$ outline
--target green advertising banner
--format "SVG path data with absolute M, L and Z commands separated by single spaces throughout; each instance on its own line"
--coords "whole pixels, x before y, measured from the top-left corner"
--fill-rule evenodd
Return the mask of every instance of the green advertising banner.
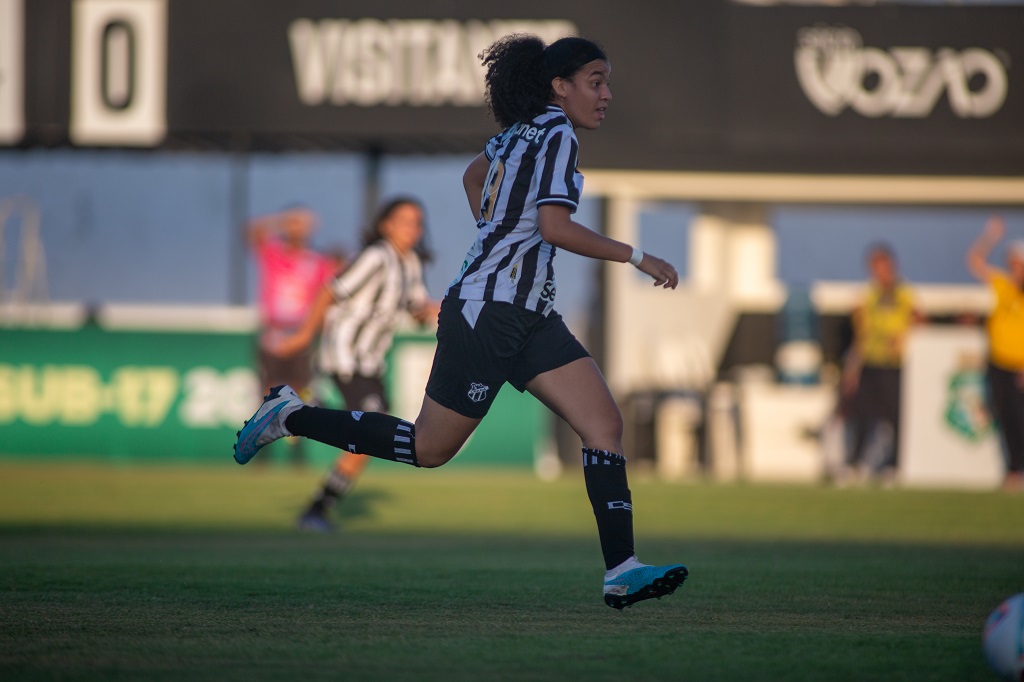
M 260 393 L 254 366 L 254 334 L 246 333 L 107 330 L 91 323 L 75 330 L 2 328 L 0 337 L 0 456 L 83 457 L 129 460 L 180 460 L 229 463 L 236 430 L 254 411 Z M 547 431 L 546 413 L 535 399 L 505 387 L 488 416 L 455 461 L 460 464 L 532 466 L 536 449 Z M 418 406 L 423 385 L 419 377 L 402 378 L 403 358 L 432 354 L 433 339 L 425 334 L 399 337 L 392 352 L 389 380 L 393 403 Z M 326 463 L 334 457 L 333 449 L 309 441 L 304 449 L 310 463 Z

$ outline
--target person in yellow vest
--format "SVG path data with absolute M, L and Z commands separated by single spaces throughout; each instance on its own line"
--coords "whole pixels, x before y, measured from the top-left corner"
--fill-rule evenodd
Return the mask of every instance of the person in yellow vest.
M 853 347 L 847 355 L 842 380 L 842 391 L 849 405 L 848 420 L 852 427 L 851 447 L 847 454 L 847 469 L 863 472 L 867 469 L 884 483 L 894 482 L 899 462 L 901 379 L 904 347 L 908 333 L 921 319 L 911 287 L 901 280 L 895 255 L 889 245 L 877 244 L 868 249 L 867 263 L 871 278 L 866 292 L 852 316 L 854 335 Z
M 993 216 L 988 221 L 982 233 L 967 253 L 967 267 L 974 276 L 989 286 L 993 293 L 995 302 L 987 322 L 987 332 L 989 345 L 988 386 L 991 408 L 1002 437 L 1006 459 L 1006 473 L 1004 489 L 1015 491 L 1024 490 L 1024 240 L 1011 241 L 1007 249 L 1007 270 L 988 264 L 988 256 L 1005 235 L 1005 224 L 1001 216 Z

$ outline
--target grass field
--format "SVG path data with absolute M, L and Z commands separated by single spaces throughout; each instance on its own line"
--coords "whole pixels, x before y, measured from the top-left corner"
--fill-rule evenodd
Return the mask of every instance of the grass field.
M 236 679 L 455 680 L 994 680 L 980 654 L 980 630 L 986 614 L 1007 595 L 1024 590 L 1024 495 L 773 486 L 674 485 L 632 480 L 640 557 L 654 563 L 682 561 L 690 567 L 691 579 L 671 598 L 641 603 L 620 613 L 603 605 L 599 589 L 603 571 L 591 512 L 578 474 L 545 484 L 524 473 L 462 470 L 417 471 L 375 464 L 344 508 L 343 528 L 328 537 L 292 531 L 293 516 L 318 480 L 318 473 L 269 469 L 39 465 L 0 462 L 0 680 L 65 679 L 228 680 Z

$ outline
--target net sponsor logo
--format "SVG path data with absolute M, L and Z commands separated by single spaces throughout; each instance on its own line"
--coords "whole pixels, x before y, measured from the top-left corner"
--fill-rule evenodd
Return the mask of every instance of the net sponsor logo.
M 1001 109 L 1008 95 L 1007 67 L 995 52 L 979 47 L 956 50 L 951 48 L 905 47 L 878 48 L 864 45 L 860 33 L 849 27 L 815 26 L 798 31 L 794 59 L 797 78 L 806 97 L 820 111 L 829 116 L 837 116 L 848 108 L 865 117 L 927 118 L 944 94 L 954 115 L 965 119 L 991 117 Z

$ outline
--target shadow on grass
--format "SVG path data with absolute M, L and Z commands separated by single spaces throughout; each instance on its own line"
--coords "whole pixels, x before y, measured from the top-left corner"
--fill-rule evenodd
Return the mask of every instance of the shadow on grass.
M 481 534 L 341 532 L 319 536 L 287 530 L 235 530 L 53 524 L 0 526 L 0 588 L 4 592 L 0 634 L 0 670 L 22 677 L 186 679 L 330 679 L 344 669 L 347 679 L 585 679 L 792 680 L 988 680 L 979 652 L 981 625 L 987 612 L 1005 596 L 1021 589 L 1024 548 L 855 542 L 746 541 L 681 538 L 643 542 L 641 557 L 650 562 L 687 562 L 692 576 L 675 596 L 618 613 L 604 606 L 599 593 L 603 569 L 596 539 Z

